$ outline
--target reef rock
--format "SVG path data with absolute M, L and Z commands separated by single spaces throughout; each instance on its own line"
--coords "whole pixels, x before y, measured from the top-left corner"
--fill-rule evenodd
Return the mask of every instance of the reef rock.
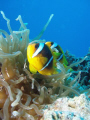
M 90 98 L 84 94 L 79 95 L 81 96 L 77 96 L 73 98 L 71 98 L 65 97 L 57 99 L 53 104 L 46 106 L 44 110 L 43 109 L 44 113 L 43 118 L 40 120 L 90 120 Z

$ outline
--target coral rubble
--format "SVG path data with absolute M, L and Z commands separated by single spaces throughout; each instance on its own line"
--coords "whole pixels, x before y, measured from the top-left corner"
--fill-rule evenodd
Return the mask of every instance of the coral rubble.
M 52 119 L 57 120 L 83 120 L 81 119 L 85 120 L 89 120 L 90 118 L 90 98 L 88 98 L 85 94 L 81 94 L 80 96 L 72 98 L 65 97 L 57 99 L 53 104 L 46 106 L 48 107 L 44 109 L 44 114 L 42 119 L 40 120 L 54 120 Z

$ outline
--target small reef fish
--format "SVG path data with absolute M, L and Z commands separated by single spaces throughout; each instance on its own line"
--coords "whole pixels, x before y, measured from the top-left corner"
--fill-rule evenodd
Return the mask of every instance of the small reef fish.
M 45 44 L 50 47 L 52 51 L 54 56 L 56 57 L 54 58 L 65 66 L 63 67 L 67 67 L 68 63 L 65 57 L 65 55 L 62 49 L 57 43 L 49 41 L 50 42 L 46 42 Z
M 32 43 L 28 45 L 27 50 L 27 60 L 28 58 L 30 72 L 35 73 L 39 72 L 40 74 L 44 75 L 48 75 L 57 74 L 58 72 L 56 66 L 55 62 L 56 64 L 56 59 L 54 57 L 53 53 L 51 49 L 47 44 L 43 43 Z

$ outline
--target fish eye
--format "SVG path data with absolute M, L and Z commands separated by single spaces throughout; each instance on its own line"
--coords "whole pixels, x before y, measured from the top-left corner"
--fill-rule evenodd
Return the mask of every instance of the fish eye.
M 39 46 L 38 42 L 35 46 L 35 48 L 38 48 Z
M 51 42 L 51 46 L 52 45 L 55 43 Z

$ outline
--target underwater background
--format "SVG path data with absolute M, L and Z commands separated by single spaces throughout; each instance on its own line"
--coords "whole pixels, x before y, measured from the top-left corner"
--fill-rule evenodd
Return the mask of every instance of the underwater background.
M 24 22 L 28 23 L 27 28 L 30 29 L 30 39 L 32 39 L 37 36 L 42 29 L 46 23 L 48 19 L 51 14 L 54 14 L 54 16 L 41 39 L 46 39 L 46 41 L 52 41 L 56 42 L 61 46 L 64 51 L 69 50 L 71 54 L 73 54 L 77 57 L 82 57 L 86 55 L 90 46 L 90 1 L 88 0 L 45 0 L 3 0 L 1 1 L 0 2 L 0 10 L 4 11 L 5 15 L 9 18 L 11 23 L 12 29 L 14 31 L 19 29 L 20 23 L 15 21 L 19 14 L 21 15 Z M 6 23 L 6 22 L 2 17 L 2 15 L 0 15 L 0 29 L 2 29 L 8 32 L 9 33 Z

